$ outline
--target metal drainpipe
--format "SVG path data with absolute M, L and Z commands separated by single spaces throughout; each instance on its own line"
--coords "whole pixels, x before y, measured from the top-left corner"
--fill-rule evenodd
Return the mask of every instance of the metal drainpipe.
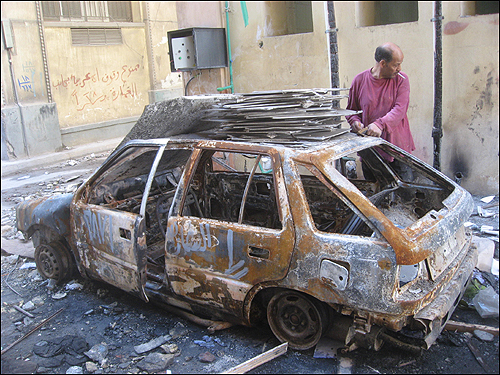
M 146 27 L 147 35 L 149 39 L 149 43 L 150 47 L 149 50 L 150 70 L 150 80 L 152 80 L 152 91 L 154 92 L 156 89 L 157 78 L 155 64 L 153 46 L 153 40 L 151 27 L 150 10 L 149 2 L 145 2 L 146 10 Z
M 36 6 L 37 17 L 41 47 L 42 58 L 44 71 L 45 80 L 47 95 L 48 103 L 52 103 L 53 101 L 51 90 L 50 80 L 47 59 L 44 32 L 42 15 L 41 10 L 41 4 L 40 0 L 35 2 Z
M 340 88 L 339 73 L 338 46 L 337 39 L 337 32 L 333 1 L 327 1 L 328 20 L 329 28 L 326 32 L 329 34 L 329 44 L 331 76 L 331 88 Z M 339 106 L 339 101 L 335 100 L 333 103 L 336 108 L 340 107 Z
M 442 124 L 442 35 L 441 31 L 442 25 L 442 1 L 435 1 L 434 4 L 435 12 L 434 17 L 431 21 L 435 23 L 435 37 L 434 60 L 434 120 L 433 124 L 432 135 L 434 142 L 434 154 L 433 167 L 441 171 L 440 151 L 441 153 L 441 138 L 443 137 Z
M 229 64 L 230 80 L 230 85 L 225 87 L 221 87 L 217 88 L 217 91 L 223 91 L 227 89 L 231 89 L 231 93 L 234 93 L 233 78 L 232 64 L 231 49 L 230 38 L 229 17 L 229 5 L 228 1 L 225 2 L 226 22 L 226 29 L 227 39 L 228 47 L 227 45 L 228 53 Z

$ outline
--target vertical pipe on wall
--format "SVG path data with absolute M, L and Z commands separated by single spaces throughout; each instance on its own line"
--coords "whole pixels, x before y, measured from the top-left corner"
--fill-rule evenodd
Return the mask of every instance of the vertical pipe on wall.
M 331 78 L 331 88 L 339 88 L 339 68 L 338 55 L 337 32 L 336 23 L 334 9 L 334 1 L 327 1 L 328 13 L 328 19 L 329 31 L 328 29 L 329 36 L 330 56 Z
M 339 71 L 338 46 L 337 41 L 337 32 L 333 1 L 328 1 L 327 4 L 328 21 L 328 25 L 329 29 L 327 31 L 329 35 L 330 72 L 331 78 L 331 88 L 340 88 Z M 339 101 L 337 100 L 333 102 L 335 107 L 339 108 Z
M 229 16 L 229 2 L 227 1 L 225 3 L 226 21 L 226 25 L 227 47 L 228 53 L 229 67 L 230 81 L 230 85 L 225 87 L 221 87 L 217 88 L 217 91 L 220 92 L 230 88 L 232 94 L 233 92 L 234 94 L 233 76 L 232 65 L 231 46 L 230 39 Z
M 434 145 L 434 152 L 433 167 L 441 171 L 440 151 L 441 153 L 441 143 L 443 135 L 442 126 L 442 35 L 441 31 L 442 25 L 442 1 L 434 1 L 434 18 L 430 21 L 434 22 L 434 110 L 432 134 Z
M 53 103 L 49 73 L 47 59 L 44 30 L 43 25 L 43 21 L 41 9 L 41 4 L 40 0 L 35 2 L 36 6 L 37 19 L 38 25 L 39 33 L 41 48 L 42 58 L 44 73 L 45 82 L 46 86 L 47 96 L 48 103 Z
M 145 9 L 146 20 L 145 25 L 146 23 L 147 45 L 148 53 L 149 57 L 148 57 L 150 76 L 150 81 L 151 91 L 156 90 L 157 78 L 156 73 L 154 53 L 153 46 L 153 39 L 151 26 L 150 9 L 150 5 L 147 0 L 144 5 Z M 161 6 L 158 3 L 157 6 Z M 150 101 L 152 99 L 150 96 Z M 157 100 L 154 99 L 153 102 Z

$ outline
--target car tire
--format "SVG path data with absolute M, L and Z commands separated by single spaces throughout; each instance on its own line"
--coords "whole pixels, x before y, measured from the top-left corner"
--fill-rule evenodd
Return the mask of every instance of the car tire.
M 74 262 L 69 251 L 65 245 L 57 241 L 49 244 L 40 244 L 35 250 L 35 261 L 38 271 L 43 278 L 48 279 L 54 279 L 59 283 L 72 275 L 74 268 Z
M 318 302 L 306 295 L 295 291 L 282 291 L 274 295 L 269 302 L 267 308 L 267 318 L 271 329 L 275 336 L 282 342 L 287 342 L 292 349 L 305 350 L 312 348 L 318 343 L 328 322 L 328 318 L 325 310 Z

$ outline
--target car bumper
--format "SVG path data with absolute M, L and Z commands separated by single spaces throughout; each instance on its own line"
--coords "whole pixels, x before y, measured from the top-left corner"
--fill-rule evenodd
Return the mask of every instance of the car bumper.
M 477 262 L 477 250 L 474 245 L 470 246 L 468 241 L 467 246 L 469 246 L 467 253 L 451 279 L 446 286 L 433 301 L 415 314 L 413 318 L 424 325 L 426 329 L 425 341 L 427 350 L 433 344 L 442 331 L 463 296 L 471 277 L 474 268 Z

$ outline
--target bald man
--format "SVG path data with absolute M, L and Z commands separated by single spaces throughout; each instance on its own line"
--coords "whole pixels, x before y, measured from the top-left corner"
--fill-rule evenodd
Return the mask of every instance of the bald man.
M 362 128 L 367 128 L 365 135 L 380 137 L 410 153 L 415 149 L 413 138 L 410 129 L 407 114 L 409 103 L 410 88 L 408 76 L 400 70 L 404 56 L 400 48 L 393 43 L 386 43 L 376 48 L 375 54 L 375 63 L 373 67 L 360 73 L 354 78 L 350 89 L 347 109 L 362 110 L 361 114 L 347 117 L 352 132 L 359 132 Z M 382 155 L 400 174 L 403 179 L 411 179 L 411 175 L 403 165 L 388 155 L 384 153 Z

